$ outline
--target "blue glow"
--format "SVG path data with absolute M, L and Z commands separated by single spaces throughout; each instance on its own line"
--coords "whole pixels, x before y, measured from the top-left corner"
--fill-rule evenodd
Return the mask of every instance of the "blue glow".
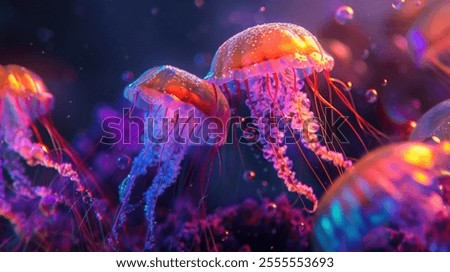
M 389 215 L 393 215 L 395 213 L 396 209 L 396 205 L 393 199 L 389 197 L 384 197 L 382 201 L 382 205 L 383 207 Z
M 423 55 L 426 48 L 426 41 L 418 29 L 414 28 L 413 28 L 410 33 L 411 40 L 413 44 L 415 50 L 415 54 L 416 60 L 417 60 L 421 59 Z
M 336 225 L 340 227 L 342 227 L 344 222 L 343 223 L 342 209 L 339 202 L 336 200 L 334 200 L 331 205 L 330 211 L 331 213 L 331 217 Z
M 366 198 L 370 198 L 373 194 L 373 192 L 370 187 L 367 181 L 366 180 L 361 178 L 362 179 L 358 179 L 358 181 L 356 183 L 357 187 L 361 190 Z
M 352 224 L 353 225 L 350 225 L 346 226 L 345 230 L 346 236 L 350 242 L 360 241 L 361 234 L 356 226 Z
M 359 207 L 359 202 L 355 196 L 352 190 L 348 188 L 344 188 L 342 191 L 341 195 L 343 199 L 345 199 L 350 206 L 352 210 L 356 208 L 357 210 Z
M 334 229 L 332 225 L 331 220 L 327 217 L 325 216 L 320 219 L 320 224 L 328 236 L 334 236 Z
M 317 225 L 314 227 L 315 237 L 319 242 L 321 249 L 321 250 L 330 251 L 337 251 L 339 246 L 339 242 L 334 235 L 332 236 L 327 235 L 327 234 L 321 225 Z

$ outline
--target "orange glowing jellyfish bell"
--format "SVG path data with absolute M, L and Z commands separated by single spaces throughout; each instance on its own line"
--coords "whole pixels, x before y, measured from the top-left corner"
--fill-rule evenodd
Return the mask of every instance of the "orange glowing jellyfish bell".
M 53 96 L 47 89 L 41 78 L 30 70 L 18 65 L 10 65 L 0 66 L 0 138 L 7 143 L 8 148 L 19 154 L 30 165 L 40 165 L 57 170 L 60 175 L 68 178 L 77 183 L 77 190 L 83 190 L 78 174 L 72 167 L 71 163 L 60 163 L 56 161 L 51 157 L 47 146 L 43 144 L 37 129 L 34 124 L 35 121 L 40 121 L 47 130 L 59 153 L 61 148 L 60 136 L 52 125 L 48 117 L 53 107 Z M 37 138 L 38 142 L 33 142 L 33 136 Z
M 146 123 L 144 134 L 144 146 L 141 152 L 134 160 L 129 174 L 123 181 L 119 188 L 120 206 L 115 218 L 112 230 L 112 246 L 115 246 L 118 228 L 123 224 L 126 215 L 130 209 L 129 198 L 137 177 L 146 173 L 148 167 L 157 166 L 157 173 L 153 180 L 152 184 L 145 194 L 146 205 L 145 209 L 148 228 L 148 235 L 145 245 L 146 250 L 152 248 L 155 241 L 154 232 L 155 224 L 154 217 L 157 198 L 170 186 L 177 180 L 181 167 L 181 163 L 185 156 L 188 147 L 201 145 L 220 146 L 225 143 L 227 134 L 230 111 L 227 100 L 223 94 L 206 81 L 175 67 L 166 65 L 153 68 L 147 71 L 139 78 L 125 89 L 124 96 L 136 106 L 146 112 Z
M 337 95 L 338 99 L 355 117 L 360 127 L 374 134 L 379 133 L 357 113 L 352 101 L 335 83 L 348 87 L 340 81 L 330 77 L 329 72 L 333 67 L 335 61 L 322 47 L 314 36 L 305 29 L 297 25 L 286 23 L 269 23 L 249 28 L 235 35 L 222 44 L 215 55 L 209 72 L 205 79 L 221 89 L 231 102 L 235 98 L 238 104 L 241 96 L 246 95 L 245 103 L 254 118 L 260 121 L 256 124 L 259 130 L 264 157 L 273 164 L 274 168 L 289 190 L 303 195 L 313 203 L 312 212 L 316 209 L 318 201 L 311 188 L 296 179 L 291 160 L 286 154 L 287 147 L 284 141 L 286 132 L 300 137 L 301 144 L 316 154 L 318 158 L 330 162 L 338 168 L 349 168 L 353 163 L 345 158 L 343 150 L 345 139 L 334 141 L 335 136 L 326 131 L 333 125 L 332 120 L 327 119 L 326 108 L 330 109 L 339 116 L 346 117 L 333 105 L 331 95 Z M 267 122 L 272 115 L 287 122 L 287 128 L 282 129 Z M 320 91 L 318 77 L 320 73 L 324 75 L 328 88 L 326 92 Z M 345 122 L 357 136 L 360 143 L 365 147 L 364 143 L 354 127 L 347 119 L 343 118 Z M 314 102 L 313 104 L 308 97 L 307 87 Z M 297 143 L 298 149 L 305 155 Z M 322 144 L 321 138 L 327 140 Z M 311 165 L 310 170 L 315 171 Z

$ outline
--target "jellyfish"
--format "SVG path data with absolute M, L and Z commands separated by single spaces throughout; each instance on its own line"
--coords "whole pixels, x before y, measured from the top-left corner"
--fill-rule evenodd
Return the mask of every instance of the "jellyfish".
M 440 103 L 432 108 L 423 115 L 417 122 L 416 126 L 409 136 L 409 140 L 414 141 L 427 141 L 438 142 L 446 140 L 446 141 L 450 141 L 450 98 Z
M 58 161 L 50 155 L 48 147 L 42 142 L 41 137 L 34 122 L 39 121 L 47 130 L 58 153 L 62 148 L 61 137 L 53 126 L 51 121 L 48 117 L 53 106 L 53 96 L 47 89 L 44 83 L 40 77 L 31 71 L 19 65 L 8 65 L 4 66 L 0 66 L 0 139 L 5 142 L 7 149 L 15 152 L 31 166 L 39 165 L 56 170 L 62 177 L 66 177 L 75 182 L 79 192 L 85 189 L 81 182 L 77 172 L 70 163 L 62 163 Z M 26 184 L 18 184 L 21 179 L 15 180 L 15 185 L 24 188 L 30 186 Z M 37 140 L 37 142 L 33 141 L 33 135 Z
M 145 244 L 145 249 L 151 249 L 155 242 L 154 231 L 155 225 L 154 218 L 157 198 L 171 185 L 175 182 L 180 172 L 181 164 L 189 146 L 201 145 L 220 146 L 225 143 L 230 112 L 228 103 L 223 94 L 206 81 L 178 68 L 167 65 L 153 68 L 147 71 L 124 90 L 124 96 L 136 106 L 146 112 L 145 117 L 147 122 L 144 133 L 144 146 L 139 155 L 134 158 L 131 169 L 128 175 L 123 181 L 119 189 L 119 196 L 121 204 L 115 218 L 112 229 L 113 239 L 117 240 L 117 230 L 123 223 L 126 215 L 133 207 L 128 202 L 137 177 L 146 173 L 146 167 L 157 166 L 157 172 L 151 185 L 145 193 L 145 215 L 147 223 L 148 235 Z M 211 137 L 208 132 L 211 125 L 215 132 Z
M 312 204 L 311 212 L 316 209 L 318 201 L 313 189 L 297 179 L 292 166 L 292 159 L 287 156 L 286 133 L 293 135 L 301 135 L 300 140 L 302 145 L 313 152 L 322 160 L 331 162 L 336 168 L 345 169 L 351 167 L 352 162 L 338 149 L 342 149 L 341 143 L 333 144 L 321 144 L 321 138 L 330 142 L 334 135 L 327 134 L 331 121 L 327 118 L 326 108 L 330 109 L 344 120 L 358 137 L 359 141 L 364 144 L 354 127 L 334 105 L 331 94 L 337 95 L 339 102 L 351 111 L 360 126 L 374 135 L 381 134 L 357 113 L 352 98 L 343 93 L 349 88 L 343 82 L 330 77 L 329 73 L 334 64 L 333 58 L 323 50 L 316 38 L 304 28 L 290 23 L 269 23 L 249 28 L 233 36 L 220 46 L 213 59 L 210 70 L 205 79 L 222 90 L 229 100 L 238 103 L 245 95 L 245 103 L 255 121 L 261 135 L 260 142 L 265 159 L 272 163 L 279 177 L 283 180 L 288 190 L 305 196 Z M 318 75 L 324 75 L 328 88 L 329 97 L 319 90 Z M 281 127 L 271 124 L 272 114 L 279 120 L 284 120 L 287 125 Z M 312 97 L 308 97 L 305 85 L 309 88 Z M 298 150 L 302 150 L 297 140 Z
M 315 249 L 322 251 L 354 251 L 377 250 L 399 250 L 389 247 L 402 241 L 383 241 L 389 238 L 389 233 L 402 233 L 398 237 L 410 238 L 422 249 L 435 251 L 448 250 L 449 241 L 430 241 L 426 236 L 431 230 L 434 221 L 438 219 L 440 213 L 448 215 L 442 196 L 441 190 L 442 182 L 450 176 L 450 142 L 443 142 L 437 145 L 429 145 L 418 142 L 407 142 L 385 146 L 371 152 L 357 162 L 353 168 L 338 179 L 325 194 L 321 199 L 313 223 L 313 233 Z M 449 231 L 444 228 L 444 232 Z
M 69 162 L 62 162 L 63 155 L 67 155 L 73 160 L 74 154 L 54 126 L 49 116 L 53 106 L 53 97 L 40 77 L 33 72 L 19 65 L 0 65 L 0 215 L 13 219 L 8 221 L 15 225 L 16 233 L 21 239 L 29 242 L 31 238 L 37 235 L 39 240 L 49 235 L 49 230 L 52 226 L 51 219 L 34 207 L 36 201 L 57 195 L 50 186 L 37 185 L 30 179 L 23 161 L 30 167 L 39 166 L 56 170 L 60 176 L 72 181 L 75 189 L 80 198 L 74 200 L 58 191 L 58 203 L 66 203 L 80 224 L 78 228 L 84 239 L 92 237 L 92 226 L 87 226 L 81 222 L 87 221 L 87 214 L 81 215 L 77 202 L 82 198 L 93 200 L 91 192 L 81 181 L 78 171 Z M 38 128 L 38 124 L 45 128 L 49 135 L 55 150 L 53 155 L 48 146 L 44 144 Z M 94 247 L 95 242 L 88 241 Z M 29 210 L 34 212 L 28 214 Z

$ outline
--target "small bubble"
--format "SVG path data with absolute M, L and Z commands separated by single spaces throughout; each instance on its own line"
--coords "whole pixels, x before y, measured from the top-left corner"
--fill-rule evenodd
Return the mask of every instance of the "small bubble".
M 195 55 L 193 60 L 194 64 L 195 65 L 202 68 L 208 68 L 210 65 L 212 58 L 212 57 L 211 53 L 206 52 L 204 53 L 198 53 Z
M 301 223 L 297 224 L 296 229 L 297 227 L 297 231 L 302 232 L 306 229 L 304 228 L 306 228 L 304 223 L 303 222 L 299 222 Z
M 222 239 L 222 242 L 224 242 L 229 239 L 229 231 L 228 230 L 224 232 L 224 236 L 223 234 L 221 241 Z
M 349 6 L 342 6 L 338 8 L 335 13 L 335 19 L 339 24 L 344 25 L 353 20 L 354 14 L 354 13 L 353 9 Z
M 201 7 L 204 5 L 204 0 L 195 0 L 194 3 L 196 6 L 200 8 Z
M 71 117 L 71 115 L 69 114 L 65 117 L 68 119 L 72 118 Z
M 243 173 L 243 178 L 244 180 L 250 182 L 248 181 L 253 181 L 255 179 L 256 175 L 255 171 L 251 170 L 248 170 Z
M 367 102 L 370 103 L 374 103 L 376 102 L 378 98 L 378 94 L 377 90 L 373 89 L 370 89 L 366 91 L 365 96 Z
M 445 189 L 443 185 L 441 183 L 438 188 L 439 188 L 439 191 L 442 196 L 445 194 Z
M 278 208 L 276 203 L 271 202 L 267 204 L 265 210 L 267 214 L 267 215 L 272 216 L 274 216 L 277 212 L 277 208 Z
M 123 170 L 128 168 L 131 162 L 131 160 L 129 156 L 125 155 L 122 155 L 118 157 L 116 163 L 118 168 Z
M 400 10 L 403 6 L 405 4 L 405 0 L 393 0 L 392 5 L 392 7 L 396 10 Z
M 262 181 L 262 185 L 263 187 L 267 187 L 268 186 L 268 182 L 266 181 Z
M 382 83 L 380 84 L 384 87 L 387 86 L 388 82 L 388 80 L 387 79 L 383 79 Z
M 151 14 L 157 16 L 155 15 L 159 14 L 160 10 L 158 7 L 153 7 L 151 10 Z
M 360 57 L 363 59 L 367 59 L 370 54 L 370 51 L 367 49 L 366 48 L 363 52 L 362 56 Z
M 420 100 L 418 99 L 412 99 L 411 101 L 411 105 L 414 109 L 419 110 L 421 108 L 422 104 Z
M 346 91 L 350 92 L 351 91 L 353 87 L 353 83 L 350 81 L 349 81 L 346 83 L 347 85 Z
M 412 120 L 408 122 L 408 126 L 413 129 L 416 128 L 417 124 L 416 121 L 415 121 Z
M 266 6 L 261 6 L 259 10 L 261 12 L 265 12 L 266 10 Z
M 121 76 L 123 81 L 129 83 L 127 82 L 131 82 L 134 78 L 134 73 L 130 71 L 124 71 Z
M 84 194 L 82 198 L 84 203 L 87 204 L 91 204 L 92 202 L 92 197 L 88 194 Z
M 46 43 L 50 41 L 50 40 L 54 35 L 53 31 L 47 28 L 43 27 L 42 27 L 38 30 L 37 34 L 38 38 L 42 43 Z
M 307 128 L 309 133 L 316 133 L 318 130 L 319 132 L 320 126 L 319 124 L 315 122 L 310 122 L 312 123 L 309 123 Z

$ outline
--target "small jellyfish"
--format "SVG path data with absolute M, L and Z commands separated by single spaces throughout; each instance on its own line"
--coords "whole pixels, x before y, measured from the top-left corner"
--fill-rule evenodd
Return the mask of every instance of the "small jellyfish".
M 46 209 L 44 204 L 42 211 L 36 208 L 35 201 L 57 193 L 59 202 L 70 207 L 70 214 L 74 216 L 79 224 L 78 231 L 89 249 L 98 249 L 93 237 L 93 225 L 86 226 L 89 216 L 84 207 L 80 209 L 78 202 L 81 198 L 92 200 L 91 192 L 82 184 L 78 173 L 70 163 L 62 162 L 64 154 L 77 163 L 75 155 L 62 137 L 57 131 L 49 117 L 53 106 L 53 97 L 40 77 L 31 71 L 19 65 L 0 65 L 0 215 L 5 216 L 14 227 L 17 236 L 24 244 L 31 243 L 32 236 L 40 241 L 47 239 L 56 239 L 49 236 L 52 226 L 57 228 L 55 222 L 47 218 L 52 216 L 52 208 Z M 34 185 L 27 172 L 27 168 L 22 161 L 26 162 L 30 166 L 41 166 L 56 170 L 60 177 L 68 178 L 73 181 L 76 199 L 74 200 L 58 188 L 58 193 L 52 191 L 58 186 L 53 183 L 46 187 Z M 38 128 L 38 124 L 45 128 L 52 142 L 54 150 L 50 150 L 44 143 Z M 71 196 L 75 195 L 71 187 L 69 187 Z M 94 212 L 97 208 L 91 206 Z
M 425 141 L 431 138 L 436 139 L 433 141 L 450 141 L 450 98 L 440 103 L 432 108 L 428 111 L 418 120 L 414 129 L 409 136 L 409 140 L 414 141 Z
M 441 76 L 445 83 L 449 84 L 450 68 L 450 22 L 448 19 L 448 15 L 450 12 L 450 6 L 447 1 L 434 1 L 427 6 L 417 17 L 414 23 L 409 30 L 407 36 L 409 48 L 416 63 L 419 67 L 427 68 L 433 71 L 438 75 Z
M 297 25 L 285 23 L 269 23 L 249 28 L 227 40 L 217 51 L 206 79 L 222 90 L 231 103 L 239 104 L 242 97 L 256 122 L 260 135 L 260 142 L 265 159 L 272 163 L 279 176 L 290 191 L 303 195 L 313 204 L 312 211 L 316 209 L 318 202 L 312 188 L 298 180 L 293 170 L 293 162 L 287 155 L 287 146 L 284 139 L 288 133 L 298 139 L 299 134 L 301 144 L 316 154 L 318 158 L 332 163 L 339 168 L 349 168 L 353 163 L 342 154 L 342 141 L 333 141 L 334 137 L 330 131 L 332 122 L 325 112 L 329 109 L 343 120 L 358 138 L 360 143 L 365 145 L 353 126 L 342 113 L 333 105 L 334 101 L 341 103 L 355 116 L 360 126 L 373 134 L 378 134 L 377 130 L 365 121 L 356 111 L 351 98 L 347 97 L 345 92 L 338 88 L 337 84 L 347 87 L 345 83 L 330 77 L 329 73 L 334 64 L 333 58 L 325 52 L 315 37 L 305 29 Z M 327 90 L 319 91 L 319 77 L 322 73 L 327 83 Z M 288 126 L 278 126 L 279 120 L 286 122 Z M 297 140 L 295 144 L 305 157 Z M 337 99 L 333 100 L 330 94 L 337 95 Z M 308 93 L 312 95 L 308 99 Z M 273 122 L 274 116 L 277 122 Z
M 430 145 L 414 142 L 407 142 L 382 147 L 368 154 L 354 165 L 353 169 L 346 173 L 337 180 L 326 193 L 321 200 L 315 216 L 313 231 L 315 249 L 322 251 L 362 251 L 378 247 L 372 243 L 380 243 L 379 247 L 383 247 L 384 239 L 382 234 L 394 230 L 414 236 L 419 245 L 426 244 L 426 234 L 437 214 L 441 212 L 447 213 L 439 188 L 442 178 L 450 174 L 450 142 L 444 142 L 439 145 Z
M 187 72 L 171 66 L 160 66 L 148 70 L 124 90 L 124 96 L 136 106 L 146 112 L 146 119 L 148 124 L 144 133 L 145 138 L 144 147 L 138 156 L 133 160 L 130 172 L 119 187 L 119 194 L 121 204 L 115 218 L 112 233 L 116 241 L 118 228 L 123 224 L 126 215 L 130 210 L 129 198 L 137 177 L 146 173 L 146 167 L 157 166 L 157 173 L 150 187 L 145 194 L 145 209 L 148 231 L 148 236 L 145 243 L 146 250 L 152 248 L 155 242 L 154 233 L 155 224 L 154 220 L 155 206 L 158 197 L 163 194 L 164 190 L 174 183 L 179 175 L 181 164 L 189 146 L 201 145 L 219 146 L 225 144 L 230 113 L 228 103 L 223 94 L 206 81 Z M 214 127 L 214 135 L 207 135 L 210 127 Z
M 0 66 L 0 139 L 6 143 L 7 148 L 19 154 L 30 166 L 39 165 L 49 168 L 55 169 L 61 176 L 69 178 L 76 183 L 78 191 L 83 191 L 84 187 L 80 182 L 79 176 L 70 163 L 60 163 L 49 154 L 49 149 L 42 141 L 34 122 L 39 121 L 47 130 L 58 152 L 64 149 L 64 144 L 62 138 L 53 126 L 51 121 L 48 117 L 53 105 L 53 96 L 47 89 L 44 83 L 40 77 L 31 71 L 19 65 L 10 65 Z M 33 142 L 33 135 L 39 141 Z

